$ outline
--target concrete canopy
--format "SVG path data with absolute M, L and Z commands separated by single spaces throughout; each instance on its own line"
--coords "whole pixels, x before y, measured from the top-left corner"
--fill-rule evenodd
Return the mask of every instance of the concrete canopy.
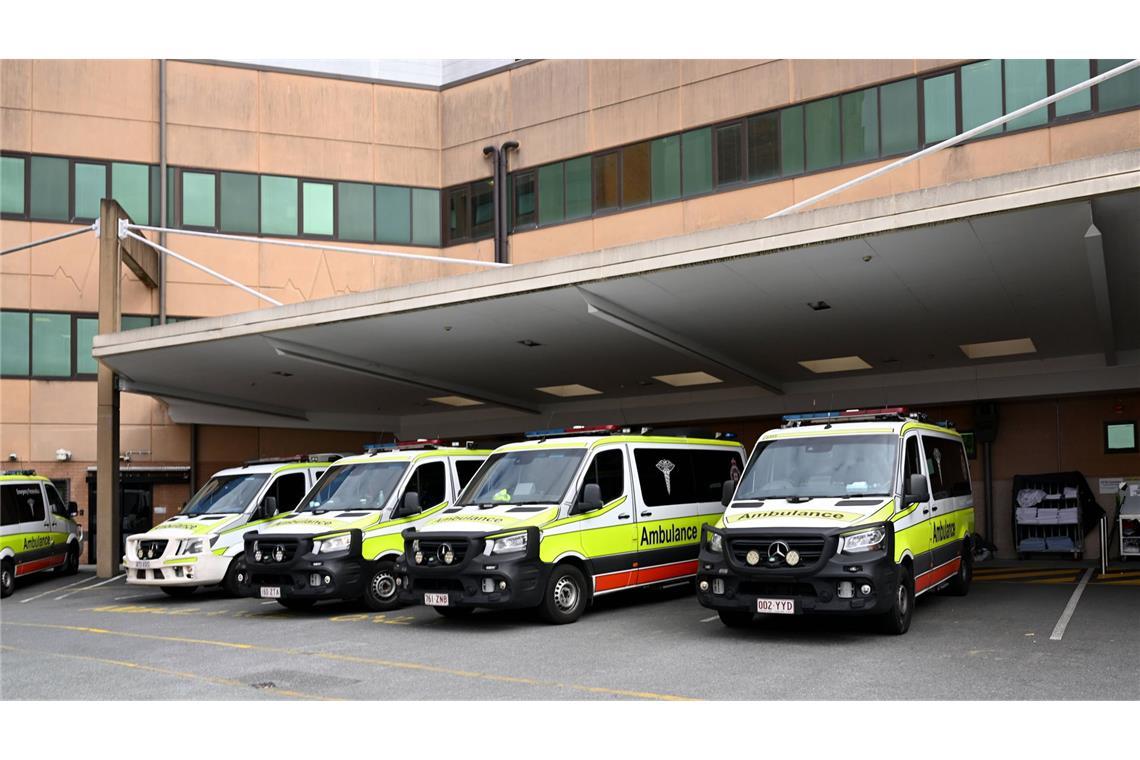
M 370 292 L 97 337 L 95 355 L 121 375 L 125 389 L 164 398 L 177 422 L 393 431 L 400 437 L 479 435 L 572 424 L 644 422 L 758 415 L 862 404 L 929 403 L 1140 388 L 1140 153 L 1128 152 L 598 252 Z M 971 360 L 961 345 L 1025 339 L 1032 341 L 1034 353 Z M 869 368 L 816 375 L 799 362 L 857 355 Z M 658 377 L 704 372 L 721 382 L 673 388 Z M 599 393 L 563 398 L 537 389 L 580 385 Z M 454 395 L 482 403 L 454 408 L 432 400 Z M 1102 270 L 1086 238 L 1094 232 Z

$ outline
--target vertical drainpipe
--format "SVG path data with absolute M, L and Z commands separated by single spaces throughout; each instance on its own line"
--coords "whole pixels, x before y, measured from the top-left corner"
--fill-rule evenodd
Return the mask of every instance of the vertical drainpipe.
M 159 166 L 160 170 L 159 183 L 160 208 L 159 213 L 159 226 L 165 228 L 167 224 L 167 151 L 166 94 L 166 59 L 159 59 L 158 95 L 159 123 Z M 167 317 L 166 308 L 167 304 L 166 281 L 166 256 L 160 253 L 158 257 L 159 283 L 158 291 L 159 301 L 159 324 L 165 324 Z M 159 232 L 159 245 L 166 245 L 166 232 Z
M 493 195 L 493 226 L 494 262 L 501 262 L 503 254 L 503 243 L 501 218 L 503 214 L 501 199 L 501 172 L 500 151 L 493 145 L 488 145 L 483 148 L 483 155 L 491 160 L 493 171 L 492 185 Z
M 498 216 L 499 227 L 497 229 L 501 241 L 496 260 L 499 263 L 509 263 L 510 201 L 508 193 L 508 153 L 519 148 L 519 142 L 512 140 L 502 143 L 498 152 L 499 176 L 501 182 L 496 185 L 496 201 L 501 210 Z

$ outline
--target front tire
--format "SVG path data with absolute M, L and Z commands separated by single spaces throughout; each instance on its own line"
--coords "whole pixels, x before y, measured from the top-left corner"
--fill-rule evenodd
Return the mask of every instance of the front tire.
M 905 565 L 901 565 L 899 569 L 898 583 L 894 592 L 894 598 L 891 609 L 882 615 L 880 622 L 881 631 L 889 635 L 901 635 L 906 633 L 910 625 L 914 603 L 914 584 L 910 569 Z
M 0 564 L 0 598 L 6 598 L 12 595 L 15 586 L 14 565 L 10 559 L 5 559 Z
M 967 596 L 972 579 L 973 563 L 973 554 L 968 545 L 963 542 L 961 552 L 961 560 L 958 572 L 949 583 L 945 591 L 946 594 L 952 596 Z
M 729 628 L 742 628 L 748 626 L 753 620 L 753 614 L 749 612 L 737 610 L 719 610 L 718 613 L 721 623 Z
M 237 597 L 242 596 L 241 589 L 242 585 L 246 582 L 248 570 L 244 558 L 244 554 L 239 554 L 232 559 L 222 582 L 222 586 L 227 593 L 231 596 Z
M 545 594 L 539 609 L 541 618 L 550 624 L 565 624 L 574 622 L 579 619 L 584 612 L 587 600 L 586 584 L 583 574 L 573 565 L 567 564 L 556 566 L 548 581 Z
M 170 596 L 176 598 L 183 598 L 188 597 L 197 591 L 198 586 L 161 586 L 161 591 Z
M 397 597 L 398 593 L 395 577 L 395 563 L 390 560 L 382 560 L 377 562 L 372 566 L 371 573 L 366 584 L 363 599 L 368 609 L 379 612 L 388 611 L 398 608 L 400 604 Z

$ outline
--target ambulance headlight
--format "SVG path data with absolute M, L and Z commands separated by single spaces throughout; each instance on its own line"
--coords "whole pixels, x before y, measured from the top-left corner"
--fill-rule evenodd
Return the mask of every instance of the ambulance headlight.
M 878 550 L 884 547 L 887 534 L 886 528 L 879 526 L 855 533 L 848 534 L 842 537 L 842 543 L 840 551 L 847 554 L 867 552 Z
M 205 550 L 206 544 L 206 539 L 202 538 L 196 538 L 192 539 L 187 539 L 182 541 L 179 553 L 184 555 L 201 553 Z
M 723 537 L 719 534 L 710 532 L 707 544 L 709 551 L 716 553 L 721 553 L 723 548 Z
M 527 550 L 527 533 L 519 533 L 491 540 L 488 545 L 488 554 L 502 554 Z
M 325 553 L 330 553 L 349 549 L 351 542 L 351 534 L 341 535 L 315 541 L 313 552 L 318 554 Z

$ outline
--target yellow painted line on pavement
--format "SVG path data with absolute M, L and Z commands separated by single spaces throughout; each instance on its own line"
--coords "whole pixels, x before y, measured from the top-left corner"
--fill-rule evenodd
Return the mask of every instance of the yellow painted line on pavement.
M 1099 585 L 1124 586 L 1140 586 L 1140 578 L 1136 579 L 1125 579 L 1121 580 L 1103 579 L 1093 582 Z
M 459 669 L 412 662 L 342 655 L 260 645 L 129 632 L 80 626 L 0 621 L 0 625 L 33 628 L 43 628 L 101 635 L 229 648 L 289 655 L 302 655 L 323 659 L 373 665 L 386 668 L 425 672 L 486 681 L 514 683 L 641 699 L 676 701 L 689 700 L 694 698 L 644 691 L 598 687 Z
M 1025 575 L 1045 575 L 1080 574 L 1084 568 L 1078 568 L 1074 567 L 1066 568 L 1042 568 L 1038 569 L 1020 568 L 1009 568 L 979 570 L 975 569 L 974 574 L 975 578 L 983 577 L 1002 576 Z
M 1079 580 L 1079 576 L 1075 577 L 1067 578 L 1028 579 L 1023 581 L 1015 581 L 1033 584 L 1060 585 L 1070 585 L 1075 583 Z
M 78 660 L 150 672 L 186 679 L 196 680 L 218 685 L 247 689 L 253 688 L 248 684 L 231 679 L 172 670 L 129 661 L 81 655 L 20 648 L 7 645 L 0 645 L 0 650 L 26 654 L 33 654 Z M 264 689 L 265 693 L 276 696 L 312 700 L 338 700 L 339 698 L 310 694 L 284 689 Z
M 1036 579 L 1055 579 L 1061 582 L 1074 582 L 1080 577 L 1081 571 L 1066 571 L 1061 573 L 1053 572 L 1022 572 L 997 575 L 974 576 L 974 580 L 981 582 L 1008 581 L 1028 581 Z

